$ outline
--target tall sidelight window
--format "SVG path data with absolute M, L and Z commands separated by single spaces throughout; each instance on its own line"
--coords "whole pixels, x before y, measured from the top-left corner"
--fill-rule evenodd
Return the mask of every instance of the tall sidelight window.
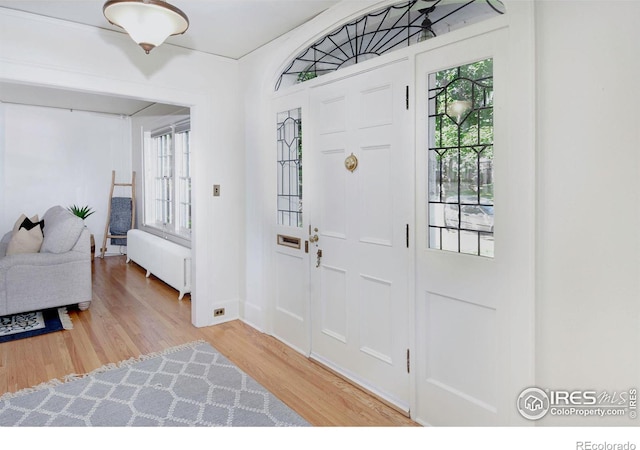
M 493 59 L 487 59 L 462 66 L 429 74 L 429 193 L 429 248 L 489 257 L 494 257 L 493 132 Z
M 301 108 L 281 112 L 277 114 L 277 174 L 278 178 L 277 195 L 277 208 L 278 224 L 286 226 L 299 227 L 303 226 L 302 205 L 302 129 Z
M 165 233 L 177 235 L 183 238 L 190 238 L 191 226 L 191 174 L 190 161 L 191 157 L 190 136 L 190 126 L 189 121 L 184 121 L 152 132 L 144 147 L 145 181 L 145 226 L 155 228 Z

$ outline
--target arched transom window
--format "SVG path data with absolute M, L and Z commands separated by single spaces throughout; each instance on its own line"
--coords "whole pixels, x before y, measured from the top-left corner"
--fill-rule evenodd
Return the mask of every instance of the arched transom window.
M 362 16 L 337 28 L 314 43 L 294 58 L 278 79 L 275 90 L 296 84 L 410 45 L 439 36 L 448 32 L 505 13 L 505 8 L 501 0 L 411 0 L 389 6 Z

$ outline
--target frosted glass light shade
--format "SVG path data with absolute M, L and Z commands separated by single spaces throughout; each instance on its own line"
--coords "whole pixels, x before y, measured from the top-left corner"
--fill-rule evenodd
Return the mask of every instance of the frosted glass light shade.
M 109 22 L 124 29 L 136 43 L 148 53 L 154 48 L 162 44 L 169 36 L 183 33 L 187 30 L 189 23 L 187 16 L 179 9 L 161 0 L 109 0 L 104 4 L 103 13 Z
M 431 27 L 427 27 L 429 28 L 423 28 L 418 37 L 418 42 L 422 42 L 430 39 L 436 36 Z

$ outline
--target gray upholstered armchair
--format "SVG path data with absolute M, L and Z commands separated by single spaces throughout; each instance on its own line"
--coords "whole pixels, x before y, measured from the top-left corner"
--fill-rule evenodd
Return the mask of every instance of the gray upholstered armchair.
M 91 263 L 90 233 L 81 219 L 59 205 L 49 209 L 42 218 L 44 225 L 42 229 L 43 239 L 39 252 L 19 253 L 8 252 L 15 230 L 5 234 L 0 243 L 0 315 L 5 315 L 77 304 L 81 310 L 88 309 L 92 298 Z

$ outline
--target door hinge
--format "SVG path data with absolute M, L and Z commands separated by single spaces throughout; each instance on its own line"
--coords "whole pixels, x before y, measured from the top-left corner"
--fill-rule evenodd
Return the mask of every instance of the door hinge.
M 405 102 L 406 110 L 409 110 L 409 87 L 407 84 L 405 92 Z
M 406 248 L 409 248 L 409 224 L 406 224 Z
M 406 352 L 407 364 L 407 373 L 410 373 L 410 351 L 408 348 Z

